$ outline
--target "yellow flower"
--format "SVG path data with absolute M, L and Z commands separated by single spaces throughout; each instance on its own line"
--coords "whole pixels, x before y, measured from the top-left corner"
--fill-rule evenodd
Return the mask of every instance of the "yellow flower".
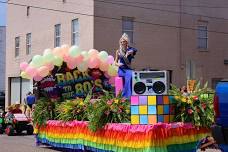
M 81 100 L 79 103 L 80 106 L 83 106 L 84 104 L 83 100 L 82 102 Z
M 110 106 L 110 107 L 112 111 L 115 107 L 113 105 Z
M 174 96 L 174 97 L 177 101 L 180 97 L 178 96 Z
M 183 102 L 186 102 L 186 98 L 181 98 L 182 103 Z
M 130 112 L 130 110 L 126 110 L 126 113 L 129 114 Z
M 116 99 L 115 98 L 114 103 L 118 104 L 120 102 L 118 101 L 120 100 Z

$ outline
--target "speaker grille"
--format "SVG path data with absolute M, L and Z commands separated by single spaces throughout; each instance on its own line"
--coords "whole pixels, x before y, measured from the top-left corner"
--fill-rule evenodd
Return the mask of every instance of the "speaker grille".
M 137 94 L 143 94 L 146 90 L 146 85 L 142 82 L 137 82 L 136 84 L 135 82 L 134 88 L 134 92 Z
M 155 82 L 153 85 L 153 89 L 155 93 L 160 94 L 164 93 L 166 88 L 165 89 L 165 84 L 163 82 L 159 81 Z

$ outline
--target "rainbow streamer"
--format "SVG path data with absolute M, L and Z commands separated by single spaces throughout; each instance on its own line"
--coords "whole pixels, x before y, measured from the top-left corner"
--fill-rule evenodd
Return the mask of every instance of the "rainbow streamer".
M 107 151 L 130 152 L 138 151 L 145 152 L 183 152 L 192 151 L 195 149 L 197 141 L 210 134 L 210 130 L 205 128 L 196 128 L 190 124 L 182 123 L 158 123 L 154 125 L 133 125 L 129 124 L 117 123 L 108 124 L 102 129 L 96 132 L 91 132 L 88 128 L 88 122 L 80 121 L 63 122 L 50 120 L 45 127 L 40 127 L 37 131 L 37 143 L 47 144 L 57 148 L 78 149 L 85 149 L 95 151 Z

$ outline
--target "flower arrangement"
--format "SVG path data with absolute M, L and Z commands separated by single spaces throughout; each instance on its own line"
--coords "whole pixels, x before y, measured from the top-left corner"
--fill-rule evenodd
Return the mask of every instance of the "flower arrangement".
M 96 99 L 92 99 L 92 93 L 89 93 L 85 99 L 77 98 L 72 100 L 68 100 L 61 102 L 57 101 L 53 102 L 46 98 L 42 98 L 38 101 L 35 109 L 33 115 L 34 124 L 37 124 L 38 126 L 45 125 L 47 120 L 55 120 L 70 121 L 74 120 L 83 121 L 89 121 L 89 126 L 90 130 L 95 131 L 103 127 L 107 123 L 125 123 L 130 122 L 130 105 L 129 101 L 121 96 L 121 92 L 116 98 L 113 92 L 109 92 L 104 90 L 104 95 L 102 95 Z
M 32 116 L 33 120 L 33 123 L 36 125 L 40 126 L 45 125 L 48 120 L 55 120 L 56 118 L 56 113 L 57 115 L 56 108 L 58 106 L 58 102 L 53 102 L 47 98 L 45 97 L 43 97 L 39 99 L 36 104 L 35 109 L 33 112 Z
M 66 100 L 66 101 L 61 103 L 57 108 L 58 115 L 57 117 L 59 120 L 68 121 L 76 120 L 80 121 L 84 120 L 88 120 L 87 115 L 86 109 L 87 109 L 88 104 L 88 100 L 92 99 L 90 94 L 88 94 L 85 100 L 81 98 L 77 98 L 72 100 Z
M 199 82 L 194 86 L 192 91 L 188 90 L 184 92 L 176 87 L 175 85 L 171 85 L 171 89 L 169 93 L 169 94 L 174 96 L 174 98 L 172 98 L 173 102 L 176 104 L 175 109 L 175 114 L 174 121 L 180 122 L 190 122 L 196 126 L 210 127 L 213 124 L 214 120 L 213 99 L 214 91 L 211 89 L 207 87 L 207 83 L 202 87 L 204 88 L 200 88 L 200 82 Z
M 88 108 L 87 111 L 88 109 L 89 126 L 90 130 L 95 131 L 103 127 L 107 123 L 126 123 L 130 122 L 130 105 L 129 101 L 121 96 L 121 92 L 116 98 L 115 95 L 111 92 L 104 91 L 105 94 L 98 99 L 92 102 L 91 103 Z

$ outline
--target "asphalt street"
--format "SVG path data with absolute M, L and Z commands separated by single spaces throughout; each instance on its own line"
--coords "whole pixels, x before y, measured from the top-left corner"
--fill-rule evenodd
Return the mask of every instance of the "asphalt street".
M 42 146 L 36 146 L 35 139 L 34 135 L 31 136 L 25 135 L 8 136 L 4 134 L 2 135 L 0 135 L 0 152 L 58 152 L 60 151 L 50 149 L 49 147 L 41 145 Z

